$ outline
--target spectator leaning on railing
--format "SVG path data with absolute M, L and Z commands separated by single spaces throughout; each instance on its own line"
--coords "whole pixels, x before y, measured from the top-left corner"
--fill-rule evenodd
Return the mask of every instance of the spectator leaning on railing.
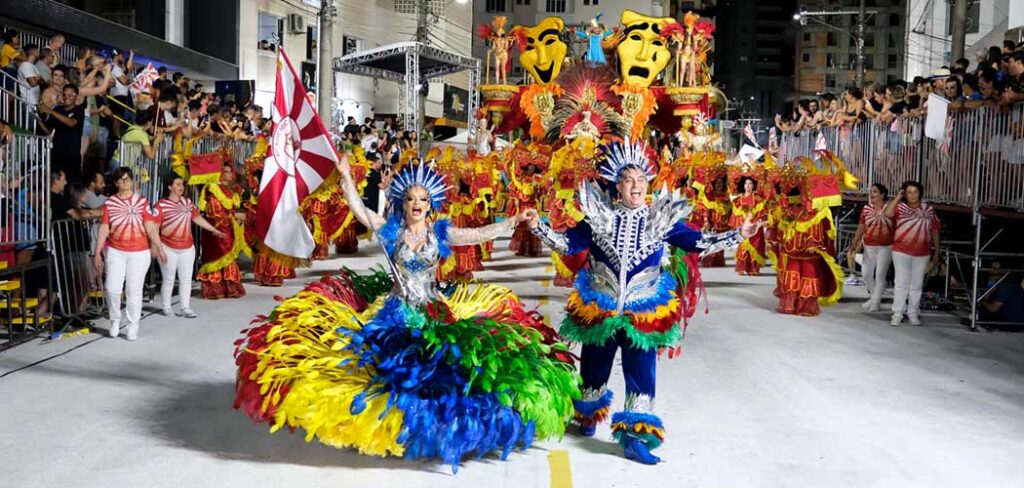
M 1006 85 L 1006 89 L 997 105 L 1004 107 L 1012 105 L 1017 103 L 1024 102 L 1024 51 L 1017 50 L 1013 52 L 1009 57 L 1006 67 L 1006 77 L 1004 78 Z

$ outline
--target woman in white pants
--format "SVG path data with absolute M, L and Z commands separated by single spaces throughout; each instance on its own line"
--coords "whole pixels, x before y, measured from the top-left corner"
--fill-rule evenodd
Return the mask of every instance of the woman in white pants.
M 163 198 L 157 202 L 156 207 L 160 238 L 167 256 L 167 261 L 161 264 L 162 285 L 161 289 L 162 303 L 162 313 L 166 316 L 173 315 L 171 300 L 176 275 L 179 282 L 180 315 L 187 318 L 194 318 L 198 316 L 190 307 L 190 300 L 192 284 L 192 277 L 195 264 L 195 250 L 191 224 L 195 224 L 220 238 L 227 237 L 224 233 L 218 230 L 202 217 L 193 202 L 184 196 L 185 190 L 184 180 L 181 176 L 175 175 L 167 180 Z
M 919 308 L 925 274 L 939 262 L 940 250 L 940 223 L 933 208 L 921 200 L 923 193 L 923 186 L 915 181 L 908 181 L 903 184 L 898 196 L 887 204 L 884 214 L 895 221 L 895 230 L 893 244 L 893 261 L 895 269 L 895 286 L 891 325 L 898 326 L 902 321 L 905 313 L 912 325 L 921 325 Z
M 105 284 L 110 322 L 108 332 L 111 337 L 118 337 L 122 323 L 121 296 L 123 290 L 126 301 L 125 315 L 127 319 L 126 339 L 133 341 L 137 338 L 142 306 L 142 295 L 145 278 L 154 254 L 163 263 L 166 259 L 159 238 L 156 218 L 146 198 L 134 192 L 132 171 L 125 166 L 114 171 L 113 176 L 118 192 L 105 202 L 96 244 L 94 264 L 98 272 L 102 272 L 104 267 L 104 250 L 106 257 L 106 275 Z
M 869 311 L 876 312 L 880 310 L 880 302 L 886 288 L 888 271 L 892 260 L 892 250 L 894 227 L 893 220 L 885 215 L 886 199 L 888 195 L 888 189 L 880 183 L 876 183 L 870 188 L 868 204 L 862 208 L 859 224 L 848 253 L 849 261 L 853 262 L 853 256 L 863 249 L 862 274 L 870 297 L 862 306 Z

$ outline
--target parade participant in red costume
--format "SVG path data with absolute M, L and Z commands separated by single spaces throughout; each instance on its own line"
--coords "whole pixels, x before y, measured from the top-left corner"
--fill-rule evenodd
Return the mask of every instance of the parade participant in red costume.
M 537 157 L 540 153 L 535 150 L 524 158 L 511 157 L 507 169 L 509 180 L 509 197 L 507 211 L 509 215 L 517 215 L 528 209 L 540 210 L 541 206 L 541 197 L 544 192 L 544 183 L 543 162 Z M 524 221 L 516 227 L 508 248 L 518 256 L 539 256 L 541 252 L 541 242 L 539 238 L 531 233 L 528 223 Z
M 842 293 L 842 272 L 833 257 L 835 230 L 833 226 L 831 209 L 826 205 L 815 206 L 812 196 L 812 188 L 806 171 L 795 165 L 790 165 L 783 172 L 782 190 L 785 195 L 780 220 L 778 224 L 778 234 L 781 268 L 778 313 L 808 316 L 817 316 L 820 312 L 819 305 L 829 306 L 837 303 Z
M 199 202 L 199 209 L 213 226 L 225 234 L 227 238 L 220 238 L 208 232 L 202 232 L 202 265 L 196 278 L 202 283 L 202 296 L 207 299 L 238 298 L 246 295 L 241 280 L 241 275 L 237 262 L 238 255 L 242 253 L 251 256 L 251 251 L 245 241 L 242 223 L 247 219 L 242 210 L 241 193 L 235 183 L 235 174 L 231 161 L 226 161 L 221 173 L 221 182 L 208 184 L 203 190 Z
M 734 171 L 732 175 L 737 193 L 732 199 L 732 213 L 729 223 L 731 227 L 736 228 L 747 222 L 761 222 L 767 217 L 766 206 L 767 201 L 759 190 L 759 180 L 763 179 L 763 171 L 745 167 L 742 172 Z M 759 229 L 755 234 L 741 244 L 736 251 L 736 259 L 735 270 L 740 275 L 760 275 L 760 269 L 765 265 L 765 235 L 763 229 Z
M 277 287 L 282 286 L 285 279 L 295 278 L 294 266 L 302 263 L 291 257 L 281 255 L 271 250 L 260 242 L 256 234 L 255 225 L 257 213 L 258 193 L 266 156 L 266 139 L 262 136 L 257 136 L 257 146 L 252 155 L 244 162 L 246 193 L 243 197 L 242 207 L 246 216 L 244 227 L 245 242 L 254 253 L 252 271 L 258 285 Z
M 690 218 L 691 227 L 710 233 L 724 232 L 731 229 L 729 224 L 732 211 L 727 189 L 725 168 L 717 165 L 708 171 L 710 182 L 710 188 L 695 181 L 694 185 L 697 190 L 698 201 Z M 724 250 L 703 257 L 700 263 L 700 267 L 725 267 L 725 261 Z

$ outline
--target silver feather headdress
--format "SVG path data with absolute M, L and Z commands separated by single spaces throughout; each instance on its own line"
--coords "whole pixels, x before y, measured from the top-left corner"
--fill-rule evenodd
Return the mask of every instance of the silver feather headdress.
M 630 168 L 638 169 L 644 172 L 649 182 L 655 177 L 656 171 L 653 163 L 648 156 L 646 143 L 640 142 L 631 143 L 627 138 L 624 142 L 615 142 L 611 144 L 601 146 L 602 152 L 605 158 L 599 169 L 601 177 L 610 182 L 617 183 L 620 175 L 623 170 Z
M 428 163 L 411 164 L 398 173 L 392 180 L 389 191 L 392 201 L 400 204 L 409 188 L 417 186 L 423 187 L 429 193 L 432 210 L 440 208 L 445 198 L 444 194 L 448 188 L 445 181 L 445 177 L 435 170 L 432 161 Z

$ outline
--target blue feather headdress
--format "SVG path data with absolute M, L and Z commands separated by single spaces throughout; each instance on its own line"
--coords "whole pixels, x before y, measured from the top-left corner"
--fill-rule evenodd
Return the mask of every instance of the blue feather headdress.
M 438 210 L 443 203 L 445 192 L 448 188 L 445 182 L 445 177 L 435 170 L 432 163 L 421 163 L 414 165 L 409 165 L 396 175 L 390 184 L 389 195 L 392 200 L 393 208 L 400 209 L 406 193 L 409 188 L 417 186 L 423 187 L 429 193 L 431 204 L 431 210 Z
M 644 172 L 649 182 L 655 177 L 656 171 L 654 166 L 647 154 L 647 146 L 642 142 L 631 143 L 628 139 L 624 142 L 615 142 L 609 145 L 602 145 L 601 149 L 604 156 L 604 160 L 599 169 L 601 177 L 610 182 L 617 183 L 623 170 L 631 168 L 638 169 Z

